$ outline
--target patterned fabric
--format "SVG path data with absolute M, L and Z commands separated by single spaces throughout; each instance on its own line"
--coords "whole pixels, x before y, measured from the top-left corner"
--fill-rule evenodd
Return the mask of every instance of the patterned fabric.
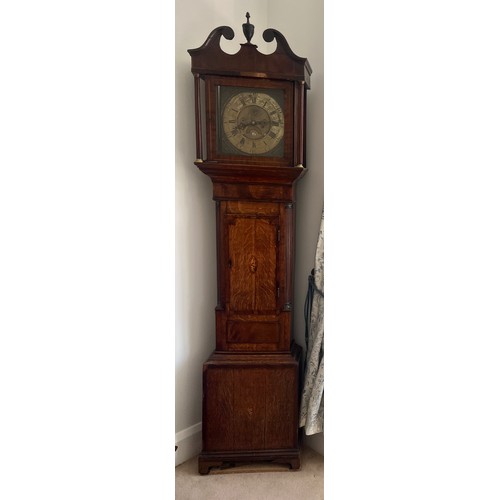
M 309 290 L 305 308 L 306 324 L 306 361 L 304 386 L 301 399 L 300 420 L 300 427 L 305 427 L 305 434 L 309 435 L 323 432 L 324 414 L 323 404 L 324 382 L 324 367 L 323 350 L 324 328 L 324 221 L 324 212 L 322 212 L 315 258 L 315 266 L 309 278 Z

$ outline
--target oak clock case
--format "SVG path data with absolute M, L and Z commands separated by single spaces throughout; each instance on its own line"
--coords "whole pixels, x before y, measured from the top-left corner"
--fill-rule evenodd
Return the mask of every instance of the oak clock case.
M 246 40 L 236 54 L 226 54 L 220 47 L 220 38 L 233 39 L 234 31 L 228 26 L 215 27 L 201 47 L 189 50 L 194 83 L 197 168 L 212 180 L 216 216 L 217 268 L 217 303 L 215 307 L 215 350 L 203 365 L 202 450 L 198 460 L 200 473 L 205 474 L 212 468 L 244 462 L 266 461 L 288 464 L 292 470 L 300 468 L 300 448 L 298 422 L 302 349 L 293 340 L 292 330 L 296 183 L 306 173 L 305 156 L 306 92 L 310 86 L 311 69 L 307 60 L 294 54 L 283 35 L 270 27 L 262 35 L 265 42 L 276 41 L 276 51 L 267 55 L 260 53 L 251 41 L 253 30 L 248 13 L 243 29 Z

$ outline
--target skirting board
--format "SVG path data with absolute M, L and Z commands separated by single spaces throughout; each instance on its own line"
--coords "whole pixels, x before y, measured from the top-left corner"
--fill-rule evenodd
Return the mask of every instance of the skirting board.
M 318 433 L 311 435 L 304 435 L 304 444 L 308 446 L 320 454 L 324 456 L 324 433 Z
M 190 427 L 179 431 L 175 436 L 175 444 L 178 448 L 175 452 L 175 464 L 176 466 L 181 464 L 195 456 L 201 454 L 202 444 L 202 423 L 200 422 Z
M 202 445 L 202 423 L 200 422 L 192 426 L 182 430 L 175 434 L 175 445 L 179 447 L 175 452 L 175 466 L 179 465 L 201 453 Z M 323 433 L 312 435 L 304 436 L 304 440 L 305 444 L 322 455 L 324 455 L 324 438 Z

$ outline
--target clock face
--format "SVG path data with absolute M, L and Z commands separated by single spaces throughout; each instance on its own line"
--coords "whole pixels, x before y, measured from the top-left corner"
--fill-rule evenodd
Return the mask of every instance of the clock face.
M 228 97 L 221 110 L 221 134 L 224 139 L 223 149 L 229 152 L 234 147 L 236 154 L 282 156 L 282 146 L 285 127 L 283 109 L 279 102 L 281 94 L 265 89 L 245 89 L 236 92 Z

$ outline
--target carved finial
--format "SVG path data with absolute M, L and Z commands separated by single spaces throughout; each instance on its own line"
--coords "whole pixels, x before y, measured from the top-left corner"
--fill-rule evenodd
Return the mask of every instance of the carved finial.
M 253 36 L 254 32 L 254 25 L 249 22 L 250 15 L 247 11 L 246 15 L 246 19 L 247 19 L 246 23 L 242 24 L 243 32 L 247 40 L 247 43 L 250 44 L 250 42 Z

